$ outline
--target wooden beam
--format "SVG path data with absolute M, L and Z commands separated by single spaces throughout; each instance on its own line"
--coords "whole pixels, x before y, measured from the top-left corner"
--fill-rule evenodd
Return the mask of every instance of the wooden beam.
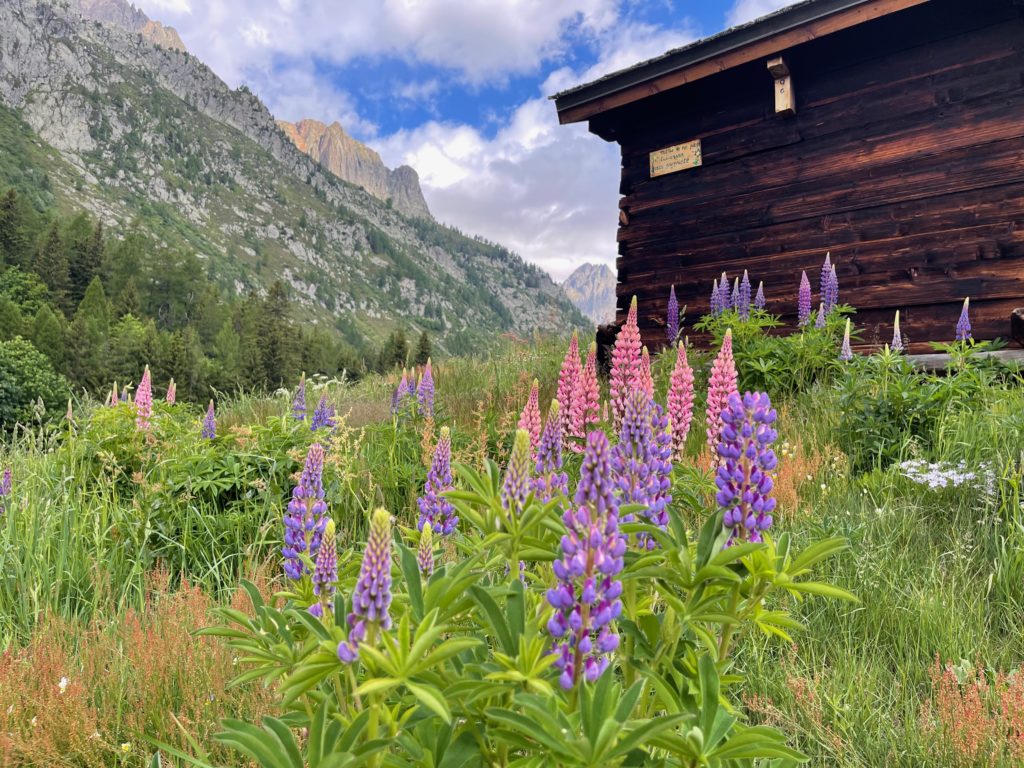
M 768 72 L 774 79 L 773 88 L 776 114 L 787 115 L 793 115 L 796 111 L 794 90 L 790 71 L 783 57 L 779 56 L 768 60 L 767 65 Z
M 875 0 L 755 42 L 717 57 L 705 60 L 602 97 L 559 112 L 559 123 L 566 124 L 581 121 L 610 110 L 704 78 L 731 68 L 777 54 L 791 47 L 925 3 L 930 0 Z

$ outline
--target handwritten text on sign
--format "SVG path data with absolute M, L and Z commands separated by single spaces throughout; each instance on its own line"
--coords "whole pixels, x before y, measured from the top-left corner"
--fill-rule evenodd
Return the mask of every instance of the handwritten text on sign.
M 650 153 L 650 178 L 689 168 L 697 167 L 702 164 L 701 145 L 700 138 L 691 141 L 654 151 Z

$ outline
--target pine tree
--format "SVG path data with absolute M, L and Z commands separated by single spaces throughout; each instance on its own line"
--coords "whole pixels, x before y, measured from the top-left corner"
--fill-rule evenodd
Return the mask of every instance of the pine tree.
M 116 317 L 121 318 L 130 315 L 137 318 L 142 317 L 141 299 L 135 279 L 131 277 L 126 282 L 118 297 L 117 304 Z
M 94 278 L 99 275 L 104 257 L 104 236 L 102 222 L 92 226 L 87 218 L 74 219 L 68 233 L 86 228 L 85 232 L 78 231 L 73 238 L 69 235 L 69 261 L 70 295 L 71 301 L 75 304 L 81 301 L 87 288 Z
M 63 330 L 60 321 L 49 306 L 44 304 L 39 309 L 34 319 L 31 334 L 31 339 L 34 346 L 49 358 L 55 370 L 59 372 L 64 372 L 66 367 L 66 349 Z
M 24 320 L 17 304 L 9 298 L 5 296 L 0 296 L 0 340 L 7 340 L 19 335 L 23 335 L 24 327 Z
M 432 356 L 432 345 L 427 331 L 423 330 L 420 335 L 417 344 L 414 360 L 415 364 L 420 365 L 425 365 L 427 361 Z
M 94 392 L 108 385 L 108 369 L 111 309 L 100 280 L 97 276 L 89 285 L 75 315 L 69 334 L 68 350 L 71 357 L 69 369 L 74 380 Z
M 13 188 L 7 191 L 0 200 L 0 264 L 4 263 L 25 268 L 31 260 L 31 239 L 28 233 L 31 215 L 31 211 Z
M 264 302 L 260 325 L 261 352 L 266 385 L 270 387 L 279 387 L 294 378 L 298 348 L 298 339 L 293 327 L 290 312 L 290 303 L 285 284 L 278 279 L 271 287 Z
M 239 387 L 244 382 L 243 369 L 242 340 L 237 332 L 231 319 L 226 319 L 215 339 L 213 353 L 214 368 L 215 374 L 212 378 L 212 383 L 219 389 L 229 390 Z
M 54 223 L 37 252 L 33 268 L 36 273 L 47 286 L 51 303 L 65 310 L 69 308 L 69 291 L 70 285 L 69 268 L 67 254 L 57 224 Z

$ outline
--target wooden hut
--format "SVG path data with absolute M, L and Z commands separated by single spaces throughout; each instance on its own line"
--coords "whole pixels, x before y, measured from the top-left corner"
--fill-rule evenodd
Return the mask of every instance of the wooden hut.
M 827 251 L 837 268 L 843 302 L 858 308 L 855 320 L 868 341 L 889 339 L 895 310 L 901 310 L 901 327 L 912 342 L 951 340 L 964 296 L 970 296 L 975 338 L 1009 337 L 1011 312 L 1024 304 L 1024 0 L 809 0 L 553 97 L 561 123 L 588 121 L 591 132 L 620 145 L 622 162 L 618 239 L 618 318 L 621 323 L 631 295 L 638 296 L 641 331 L 647 343 L 661 343 L 669 287 L 674 284 L 689 323 L 708 311 L 712 281 L 724 271 L 733 279 L 747 269 L 755 287 L 763 280 L 769 309 L 793 327 L 800 270 L 808 270 L 817 303 L 819 268 Z

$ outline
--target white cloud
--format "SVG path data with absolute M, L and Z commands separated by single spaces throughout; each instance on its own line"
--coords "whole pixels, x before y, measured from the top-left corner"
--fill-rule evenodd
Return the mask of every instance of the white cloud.
M 736 0 L 727 13 L 726 18 L 727 26 L 735 26 L 759 18 L 783 7 L 793 4 L 795 0 Z
M 553 102 L 542 96 L 520 104 L 492 138 L 470 125 L 432 121 L 412 130 L 399 132 L 374 143 L 386 161 L 393 165 L 405 163 L 417 168 L 428 203 L 436 218 L 503 244 L 562 279 L 583 261 L 606 263 L 614 269 L 618 208 L 619 148 L 588 133 L 585 125 L 559 126 Z M 661 53 L 693 39 L 690 28 L 666 32 L 638 25 L 621 28 L 602 42 L 603 58 L 582 74 L 563 68 L 549 76 L 542 87 L 544 95 Z

